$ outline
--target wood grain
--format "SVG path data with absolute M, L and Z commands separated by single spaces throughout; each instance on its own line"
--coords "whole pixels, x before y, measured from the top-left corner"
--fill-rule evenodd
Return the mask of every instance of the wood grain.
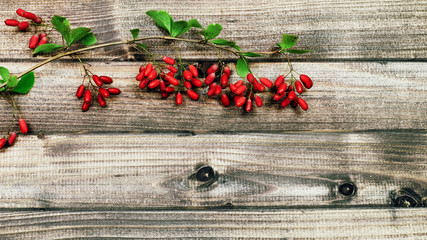
M 260 108 L 254 107 L 254 111 L 248 114 L 238 107 L 223 107 L 218 99 L 203 98 L 195 102 L 184 96 L 184 105 L 177 107 L 172 96 L 164 101 L 158 93 L 141 91 L 135 78 L 141 63 L 98 63 L 91 68 L 95 74 L 108 75 L 114 77 L 114 83 L 110 86 L 122 88 L 122 94 L 107 99 L 108 108 L 100 109 L 95 100 L 89 112 L 81 112 L 82 100 L 75 97 L 75 91 L 82 81 L 82 73 L 78 65 L 55 63 L 36 71 L 36 85 L 28 95 L 16 96 L 16 100 L 29 124 L 31 133 L 40 134 L 87 132 L 189 132 L 201 133 L 220 132 L 253 132 L 276 133 L 299 130 L 329 130 L 358 131 L 362 130 L 427 129 L 427 90 L 425 82 L 427 75 L 427 63 L 390 62 L 384 63 L 359 62 L 324 63 L 294 63 L 294 69 L 299 72 L 308 74 L 314 80 L 314 87 L 302 95 L 309 105 L 307 112 L 289 107 L 284 109 L 272 100 L 272 93 L 261 94 L 266 104 Z M 274 80 L 285 68 L 285 63 L 258 63 L 253 65 L 253 71 L 257 74 Z M 0 98 L 0 132 L 6 132 L 12 116 L 12 109 L 4 100 Z M 29 63 L 15 65 L 9 62 L 3 64 L 10 68 L 12 73 L 17 73 L 33 64 Z M 238 75 L 234 73 L 230 81 L 238 81 Z M 196 91 L 202 93 L 208 90 L 203 88 Z
M 427 167 L 426 162 L 427 132 L 388 131 L 384 132 L 346 133 L 313 133 L 213 135 L 111 134 L 105 135 L 90 134 L 61 136 L 51 135 L 44 137 L 28 136 L 19 138 L 15 146 L 1 151 L 2 157 L 0 164 L 0 208 L 83 208 L 88 209 L 121 208 L 154 208 L 248 206 L 268 207 L 297 206 L 394 206 L 392 194 L 397 190 L 411 188 L 418 196 L 420 205 L 427 204 L 420 202 L 427 197 Z M 204 182 L 194 177 L 201 166 L 211 166 L 217 174 Z M 340 183 L 351 182 L 357 186 L 356 194 L 349 197 L 341 195 L 338 190 Z
M 55 5 L 48 1 L 26 2 L 14 0 L 0 3 L 0 15 L 3 19 L 16 17 L 15 10 L 20 7 L 39 14 L 46 20 L 55 14 L 67 17 L 73 27 L 85 26 L 93 29 L 101 42 L 113 41 L 130 38 L 129 29 L 139 28 L 143 36 L 163 34 L 144 13 L 149 10 L 167 10 L 176 20 L 198 19 L 203 26 L 213 23 L 220 23 L 225 28 L 219 37 L 237 41 L 242 48 L 248 51 L 263 51 L 275 47 L 275 42 L 279 42 L 283 33 L 298 34 L 301 42 L 296 47 L 315 50 L 313 54 L 294 57 L 304 59 L 322 60 L 335 59 L 397 59 L 401 60 L 426 59 L 427 24 L 426 1 L 383 0 L 379 1 L 359 1 L 348 0 L 337 3 L 325 0 L 312 2 L 268 0 L 232 1 L 221 0 L 213 1 L 149 1 L 129 0 L 87 1 L 55 1 Z M 15 29 L 1 24 L 0 30 L 3 34 L 0 38 L 0 59 L 27 59 L 31 58 L 26 47 L 32 32 L 17 33 Z M 127 47 L 105 49 L 87 54 L 87 58 L 110 59 L 130 59 L 134 57 Z M 207 52 L 205 48 L 190 46 L 183 44 L 182 53 L 185 58 L 194 60 L 207 59 L 216 59 L 216 53 L 212 51 Z M 172 46 L 168 43 L 156 41 L 148 43 L 153 52 L 161 54 L 173 54 Z M 190 32 L 187 36 L 197 38 L 196 34 Z M 58 39 L 57 34 L 51 39 Z
M 427 226 L 427 209 L 375 209 L 341 209 L 337 210 L 331 209 L 266 210 L 186 211 L 79 211 L 75 212 L 63 211 L 47 211 L 1 212 L 0 237 L 4 239 L 93 239 L 131 239 L 180 238 L 203 239 L 207 238 L 218 239 L 243 238 L 286 239 L 425 239 L 427 235 L 425 230 Z

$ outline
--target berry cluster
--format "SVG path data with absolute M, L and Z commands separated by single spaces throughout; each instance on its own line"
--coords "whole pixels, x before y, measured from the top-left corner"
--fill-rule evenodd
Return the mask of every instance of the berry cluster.
M 84 86 L 84 84 L 80 85 L 77 90 L 76 95 L 79 99 L 83 97 L 84 101 L 82 107 L 82 111 L 84 112 L 88 110 L 91 104 L 92 100 L 92 93 L 90 90 L 91 86 L 96 89 L 97 94 L 97 98 L 98 104 L 102 107 L 106 107 L 106 102 L 105 98 L 107 98 L 111 95 L 116 95 L 120 94 L 120 89 L 116 88 L 103 88 L 103 84 L 111 84 L 113 81 L 111 77 L 106 76 L 102 76 L 92 75 L 92 77 L 91 77 L 97 88 L 96 88 L 90 80 L 90 79 L 87 87 Z
M 47 43 L 48 39 L 47 38 L 47 34 L 43 32 L 38 33 L 40 34 L 34 34 L 30 39 L 29 43 L 29 47 L 30 49 L 34 49 L 39 46 Z M 41 17 L 39 17 L 34 14 L 30 12 L 25 11 L 21 9 L 17 9 L 16 12 L 19 16 L 32 20 L 33 24 L 39 26 L 40 26 L 42 22 L 43 22 Z M 15 19 L 7 19 L 6 21 L 5 19 L 5 24 L 9 26 L 17 26 L 20 31 L 25 31 L 29 28 L 30 24 L 28 21 L 23 21 L 21 22 Z
M 7 134 L 2 138 L 0 138 L 0 149 L 1 149 L 6 146 L 11 146 L 13 145 L 16 139 L 17 135 L 17 133 L 15 132 L 10 132 Z M 28 127 L 24 119 L 20 118 L 19 121 L 18 121 L 21 133 L 24 134 L 28 133 Z M 7 145 L 6 144 L 7 142 Z
M 199 75 L 197 68 L 193 65 L 188 65 L 186 69 L 183 64 L 177 65 L 175 59 L 165 56 L 162 59 L 166 64 L 149 63 L 145 66 L 140 66 L 138 75 L 136 76 L 136 80 L 140 81 L 139 86 L 140 89 L 144 89 L 148 86 L 149 89 L 154 89 L 159 88 L 162 98 L 167 98 L 171 94 L 176 91 L 176 104 L 181 105 L 183 100 L 181 92 L 185 91 L 191 100 L 197 100 L 200 95 L 191 88 L 196 87 L 200 87 L 203 85 L 202 81 L 197 78 Z M 165 73 L 160 69 L 165 66 L 169 72 Z
M 285 76 L 281 75 L 275 80 L 276 93 L 272 99 L 276 101 L 280 101 L 283 108 L 290 104 L 294 108 L 299 105 L 303 110 L 307 110 L 308 106 L 304 99 L 299 96 L 305 91 L 303 85 L 308 89 L 312 88 L 313 83 L 311 79 L 307 75 L 301 74 L 300 77 L 300 81 L 297 80 L 296 81 L 292 74 L 288 84 L 285 81 Z

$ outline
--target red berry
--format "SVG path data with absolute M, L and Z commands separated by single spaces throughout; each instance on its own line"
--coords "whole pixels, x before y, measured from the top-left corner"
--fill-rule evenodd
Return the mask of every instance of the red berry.
M 172 72 L 175 73 L 177 72 L 177 68 L 174 67 L 169 65 L 169 66 L 166 67 Z
M 220 87 L 222 86 L 218 85 L 215 87 L 214 94 L 215 95 L 220 95 L 221 93 L 222 88 Z
M 215 83 L 210 84 L 209 87 L 209 91 L 211 89 L 215 89 L 217 85 L 217 83 L 213 82 Z
M 28 131 L 28 127 L 24 119 L 20 118 L 22 119 L 19 119 L 19 126 L 22 134 L 26 134 Z
M 236 92 L 234 91 L 238 88 L 234 85 L 236 84 L 229 84 L 230 91 L 234 93 Z
M 101 81 L 107 84 L 111 84 L 113 82 L 111 77 L 105 76 L 101 76 L 99 77 Z
M 214 81 L 215 77 L 215 73 L 213 73 L 215 72 L 211 73 L 206 77 L 205 82 L 208 86 L 209 85 Z
M 144 79 L 144 72 L 140 72 L 136 77 L 136 80 L 141 81 Z
M 296 90 L 300 95 L 303 91 L 303 87 L 301 82 L 300 81 L 296 81 L 295 84 L 295 88 Z
M 234 85 L 237 87 L 239 87 L 243 85 L 243 80 L 238 80 L 240 81 L 237 81 Z
M 287 98 L 289 98 L 289 100 L 293 101 L 294 100 L 298 97 L 297 96 L 294 91 L 290 91 Z
M 273 98 L 273 100 L 277 101 L 281 99 L 285 96 L 285 94 L 279 95 L 281 94 L 275 94 Z
M 100 76 L 94 75 L 93 74 L 92 78 L 96 85 L 99 87 L 103 85 L 103 81 L 100 81 L 102 80 L 98 77 Z
M 85 112 L 89 109 L 90 105 L 90 103 L 83 102 L 82 109 L 83 112 Z
M 199 97 L 199 95 L 195 92 L 193 90 L 189 89 L 188 91 L 187 89 L 187 93 L 189 97 L 193 100 L 197 100 Z
M 165 90 L 166 93 L 170 93 L 174 92 L 175 88 L 171 87 L 166 87 Z
M 164 56 L 162 59 L 166 64 L 173 65 L 175 64 L 175 60 L 174 59 L 167 56 Z
M 163 91 L 165 90 L 166 86 L 164 81 L 162 80 L 160 80 L 159 87 L 160 91 L 164 92 Z
M 217 64 L 213 64 L 207 71 L 207 74 L 215 73 L 218 69 L 219 68 Z
M 21 31 L 25 31 L 29 26 L 29 23 L 27 22 L 20 22 L 17 26 L 19 27 L 17 28 Z
M 85 88 L 83 84 L 79 86 L 76 93 L 76 97 L 81 98 L 83 95 Z
M 190 82 L 186 81 L 185 80 L 184 85 L 187 89 L 189 89 L 193 86 L 192 85 Z
M 263 101 L 262 101 L 261 97 L 257 96 L 255 96 L 255 102 L 257 107 L 261 107 L 263 105 Z
M 139 85 L 140 90 L 141 89 L 144 89 L 147 85 L 149 83 L 148 79 L 145 79 L 141 81 Z
M 283 83 L 278 87 L 277 94 L 281 95 L 285 93 L 287 89 L 287 84 L 285 83 Z
M 29 44 L 29 48 L 31 49 L 35 49 L 39 41 L 39 36 L 38 34 L 34 34 L 30 39 Z
M 192 78 L 191 81 L 192 85 L 194 85 L 196 87 L 201 87 L 203 84 L 204 83 L 200 80 L 196 78 Z
M 110 95 L 109 91 L 103 88 L 99 88 L 99 92 L 103 97 L 108 98 Z
M 174 77 L 173 76 L 165 75 L 165 80 L 169 82 L 173 85 L 175 86 L 179 85 L 179 81 Z
M 173 71 L 169 72 L 168 71 L 167 75 L 173 77 L 174 77 L 175 73 L 176 72 L 171 72 Z
M 284 75 L 280 75 L 275 81 L 275 84 L 274 84 L 277 89 L 282 83 L 283 85 L 284 79 Z
M 19 16 L 24 17 L 24 15 L 25 11 L 21 9 L 17 9 L 16 12 Z
M 35 17 L 37 18 L 33 19 L 34 22 L 40 24 L 42 22 L 42 18 L 40 17 Z
M 142 64 L 139 69 L 139 73 L 140 73 L 145 71 L 145 68 Z
M 300 98 L 298 98 L 298 103 L 302 109 L 306 111 L 308 108 L 308 106 L 304 99 Z
M 177 105 L 181 105 L 182 103 L 182 96 L 180 92 L 179 91 L 176 95 L 176 103 Z
M 16 135 L 18 135 L 14 132 L 13 132 L 11 133 L 10 134 L 8 140 L 8 144 L 9 146 L 13 145 L 14 141 L 15 143 Z
M 165 99 L 166 98 L 169 96 L 169 93 L 163 92 L 161 93 L 161 97 Z
M 261 92 L 263 92 L 265 89 L 264 85 L 260 84 L 262 83 L 255 82 L 254 84 L 255 88 L 256 89 Z
M 247 76 L 247 80 L 252 83 L 255 78 L 253 74 L 251 73 L 250 72 Z
M 47 37 L 43 37 L 43 39 L 42 37 L 37 45 L 38 46 L 40 46 L 47 43 L 48 41 Z
M 229 67 L 227 66 L 223 68 L 223 73 L 227 75 L 229 78 L 231 74 L 231 71 Z
M 24 17 L 31 20 L 34 20 L 38 17 L 36 15 L 30 12 L 24 12 L 23 17 Z
M 188 70 L 186 70 L 183 72 L 183 76 L 185 80 L 191 80 L 192 76 L 193 77 L 192 73 Z
M 238 87 L 235 92 L 236 95 L 240 95 L 241 94 L 245 91 L 246 91 L 247 88 L 246 85 L 242 85 Z
M 250 112 L 252 109 L 252 100 L 250 99 L 248 99 L 246 103 L 245 111 L 248 112 Z
M 0 141 L 0 149 L 2 149 L 6 142 L 6 139 L 5 138 L 1 138 Z
M 299 98 L 295 99 L 291 102 L 291 105 L 294 109 L 295 108 L 298 106 L 298 99 Z
M 228 80 L 229 76 L 228 75 L 224 73 L 221 77 L 220 83 L 221 81 L 221 86 L 222 88 L 226 88 L 228 84 Z
M 113 95 L 117 95 L 120 94 L 121 90 L 120 92 L 120 89 L 116 88 L 111 88 L 107 89 L 108 92 Z
M 230 101 L 227 95 L 226 94 L 222 94 L 221 96 L 221 100 L 224 106 L 227 107 L 230 105 Z
M 300 79 L 303 83 L 306 88 L 309 89 L 312 87 L 313 83 L 311 79 L 306 75 L 302 74 L 301 76 L 300 74 Z
M 91 102 L 91 93 L 89 89 L 86 89 L 84 93 L 84 102 L 89 103 Z
M 216 88 L 217 85 L 214 83 L 212 83 L 210 87 L 207 93 L 208 96 L 213 96 L 215 92 Z M 215 86 L 211 87 L 213 84 Z
M 158 74 L 156 70 L 152 70 L 154 71 L 151 71 L 149 75 L 147 77 L 150 81 L 154 80 L 157 76 Z
M 259 79 L 262 84 L 269 88 L 270 88 L 274 85 L 273 84 L 269 79 L 262 77 Z
M 42 31 L 39 35 L 39 37 L 40 39 L 44 37 L 47 37 L 47 34 L 43 32 Z
M 194 77 L 198 77 L 198 72 L 195 66 L 193 65 L 189 65 L 188 70 L 189 68 L 189 70 L 193 76 Z
M 285 98 L 281 103 L 281 105 L 283 108 L 290 104 L 291 102 L 292 101 L 288 98 Z
M 7 19 L 6 21 L 5 19 L 5 24 L 9 26 L 17 26 L 20 22 L 18 20 L 12 19 Z
M 97 97 L 98 102 L 101 107 L 105 107 L 106 106 L 106 102 L 104 98 L 101 94 L 98 94 Z
M 246 101 L 246 97 L 242 96 L 241 96 L 236 99 L 235 104 L 237 107 L 241 107 Z
M 148 87 L 151 89 L 157 88 L 155 87 L 159 86 L 160 82 L 160 80 L 155 80 L 151 81 L 148 85 Z
M 153 69 L 152 63 L 148 63 L 144 71 L 144 76 L 147 77 Z

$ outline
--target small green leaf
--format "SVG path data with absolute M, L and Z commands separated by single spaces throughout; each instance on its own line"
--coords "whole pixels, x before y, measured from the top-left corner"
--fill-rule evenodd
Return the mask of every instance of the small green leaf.
M 97 41 L 97 39 L 91 31 L 90 33 L 89 33 L 81 39 L 82 44 L 86 46 L 90 46 L 96 43 Z
M 286 52 L 296 54 L 302 54 L 310 52 L 313 52 L 313 50 L 296 49 L 295 49 L 290 49 L 283 51 Z
M 246 52 L 241 54 L 244 56 L 249 57 L 263 57 L 266 55 L 262 55 L 252 52 Z
M 71 32 L 71 40 L 69 44 L 67 45 L 69 46 L 75 42 L 79 41 L 80 40 L 86 36 L 91 30 L 90 28 L 82 27 L 78 27 L 80 28 L 73 29 Z
M 287 34 L 283 34 L 282 38 L 282 42 L 277 44 L 282 50 L 287 49 L 292 47 L 297 43 L 298 37 L 298 36 Z
M 23 76 L 22 77 L 16 86 L 16 87 L 11 90 L 11 91 L 19 93 L 24 94 L 28 93 L 32 88 L 34 86 L 35 78 L 34 73 L 32 72 L 30 72 Z
M 150 17 L 156 22 L 158 26 L 165 30 L 170 34 L 172 34 L 172 28 L 173 20 L 169 14 L 169 13 L 163 10 L 159 11 L 153 10 L 149 11 L 147 11 L 146 14 Z
M 241 51 L 240 46 L 239 48 L 236 44 L 236 42 L 231 41 L 224 39 L 213 39 L 215 40 L 211 40 L 210 42 L 217 45 L 223 45 L 235 48 L 236 50 Z
M 190 19 L 192 20 L 188 20 L 190 21 L 188 22 L 191 27 L 201 28 L 204 29 L 200 23 L 199 24 L 198 20 L 194 19 Z
M 130 31 L 134 40 L 135 39 L 138 37 L 140 30 L 138 29 L 134 29 L 130 30 Z
M 61 34 L 67 43 L 67 45 L 70 45 L 71 37 L 71 30 L 69 22 L 65 17 L 60 17 L 62 16 L 55 15 L 51 20 L 51 22 L 54 26 Z
M 223 28 L 222 27 L 220 24 L 211 24 L 206 28 L 207 29 L 200 32 L 203 35 L 207 41 L 215 38 L 219 35 Z
M 192 26 L 189 26 L 188 22 L 184 21 L 179 21 L 177 22 L 173 22 L 171 31 L 171 35 L 172 37 L 176 37 L 183 34 L 188 31 L 191 27 Z
M 58 49 L 63 47 L 62 45 L 56 44 L 52 44 L 48 43 L 50 44 L 44 44 L 39 46 L 34 50 L 33 55 L 35 55 L 41 53 L 50 53 Z
M 16 86 L 18 83 L 17 76 L 12 76 L 8 81 L 6 85 L 6 88 L 12 88 L 16 87 Z
M 8 81 L 10 77 L 10 73 L 8 69 L 3 67 L 0 67 L 0 75 L 4 81 L 1 82 L 5 82 Z
M 146 49 L 147 47 L 147 45 L 139 43 L 136 43 L 137 47 L 141 49 L 142 50 Z
M 242 56 L 238 59 L 238 60 L 236 64 L 236 69 L 239 76 L 244 78 L 250 72 L 248 66 L 248 62 L 246 58 Z

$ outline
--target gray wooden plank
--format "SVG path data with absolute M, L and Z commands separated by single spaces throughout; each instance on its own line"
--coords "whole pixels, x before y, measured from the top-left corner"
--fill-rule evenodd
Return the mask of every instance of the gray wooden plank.
M 309 209 L 287 210 L 269 210 L 185 211 L 79 211 L 75 212 L 63 211 L 47 211 L 0 212 L 0 236 L 4 239 L 100 239 L 144 239 L 165 238 L 218 239 L 241 238 L 296 239 L 423 239 L 427 238 L 426 231 L 427 223 L 426 219 L 427 209 L 375 209 Z
M 83 100 L 75 98 L 75 91 L 82 81 L 82 74 L 79 64 L 53 63 L 36 71 L 36 85 L 29 94 L 15 97 L 29 125 L 31 133 L 38 134 L 89 132 L 177 132 L 188 131 L 198 133 L 221 132 L 264 132 L 275 133 L 299 130 L 309 131 L 314 130 L 331 130 L 356 131 L 377 129 L 381 130 L 404 129 L 427 129 L 427 90 L 425 80 L 427 76 L 427 63 L 394 62 L 376 63 L 371 62 L 295 63 L 293 68 L 298 72 L 307 74 L 313 78 L 314 87 L 303 94 L 309 106 L 309 110 L 305 112 L 299 108 L 295 110 L 291 107 L 281 108 L 279 103 L 273 102 L 271 93 L 265 93 L 261 95 L 265 102 L 265 106 L 256 108 L 248 114 L 238 107 L 224 107 L 218 99 L 204 97 L 195 102 L 184 96 L 184 104 L 179 107 L 175 104 L 174 95 L 165 100 L 157 93 L 141 91 L 135 78 L 141 63 L 132 63 L 125 62 L 113 64 L 101 63 L 92 64 L 91 70 L 96 74 L 112 76 L 114 80 L 112 86 L 122 88 L 122 94 L 107 99 L 108 108 L 100 108 L 95 100 L 90 110 L 84 113 L 80 111 Z M 255 63 L 252 69 L 255 74 L 274 80 L 286 67 L 286 63 Z M 12 116 L 12 109 L 4 100 L 0 98 L 0 132 L 6 132 Z M 32 63 L 15 64 L 11 62 L 1 64 L 11 69 L 11 73 L 18 73 L 30 67 Z M 234 72 L 230 81 L 235 82 L 240 78 Z M 196 90 L 200 93 L 207 92 L 206 87 Z
M 298 48 L 314 49 L 314 53 L 304 56 L 295 56 L 296 58 L 321 60 L 338 59 L 426 59 L 426 48 L 423 43 L 427 41 L 427 14 L 424 10 L 427 6 L 427 1 L 405 1 L 401 0 L 361 1 L 346 0 L 338 3 L 324 0 L 312 2 L 268 0 L 234 1 L 217 0 L 213 1 L 146 1 L 131 0 L 87 1 L 44 1 L 33 2 L 11 1 L 0 3 L 0 16 L 5 19 L 16 16 L 15 9 L 21 7 L 39 14 L 45 18 L 58 14 L 69 18 L 73 27 L 84 26 L 93 28 L 101 42 L 130 38 L 129 29 L 140 28 L 143 36 L 163 34 L 144 13 L 148 10 L 158 10 L 163 9 L 169 11 L 176 20 L 198 19 L 205 27 L 211 23 L 220 23 L 225 27 L 220 37 L 237 41 L 242 48 L 251 51 L 259 51 L 268 50 L 275 46 L 274 42 L 279 42 L 283 33 L 297 34 L 301 37 Z M 1 34 L 0 59 L 29 59 L 30 55 L 27 49 L 28 40 L 32 33 L 16 34 L 15 29 L 1 24 L 0 28 Z M 125 59 L 134 57 L 125 47 L 103 49 L 107 52 L 98 51 L 87 55 L 88 58 Z M 208 52 L 203 48 L 184 45 L 182 51 L 184 57 L 190 59 L 216 59 L 216 51 Z M 171 45 L 160 41 L 154 41 L 150 49 L 157 53 L 170 55 L 173 51 Z M 189 34 L 190 37 L 198 37 L 193 34 Z
M 91 134 L 74 135 L 20 136 L 15 146 L 1 150 L 0 173 L 0 208 L 43 208 L 47 209 L 68 208 L 114 208 L 169 208 L 222 207 L 226 206 L 247 207 L 322 206 L 326 207 L 343 206 L 394 206 L 400 197 L 408 196 L 419 206 L 427 206 L 427 173 L 426 154 L 427 132 L 382 131 L 378 132 L 307 133 L 301 132 L 281 134 L 206 135 L 116 134 L 99 135 Z M 342 183 L 353 183 L 356 187 L 353 195 L 345 196 L 339 190 Z

